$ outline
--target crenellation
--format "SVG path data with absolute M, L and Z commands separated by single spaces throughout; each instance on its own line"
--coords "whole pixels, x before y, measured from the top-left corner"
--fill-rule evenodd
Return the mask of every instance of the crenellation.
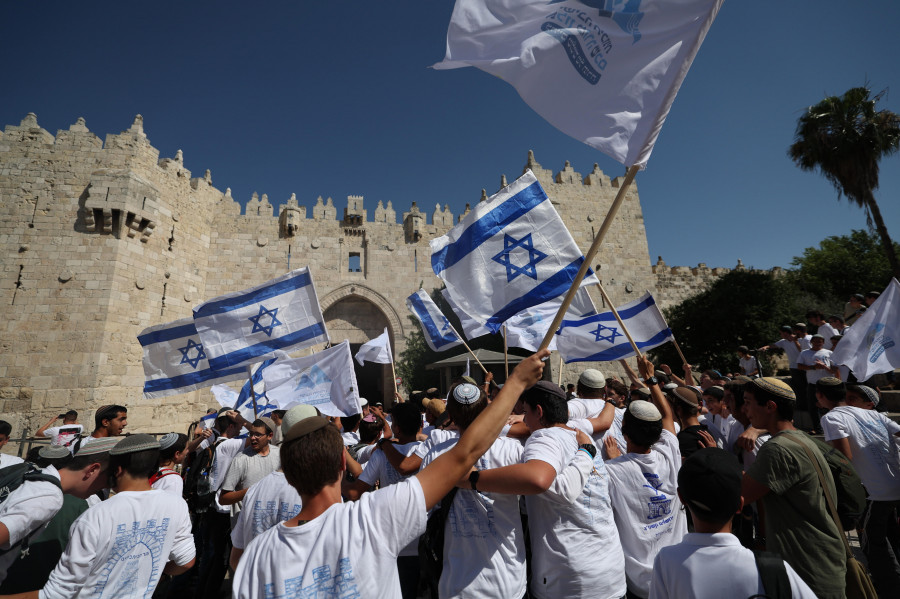
M 405 349 L 407 330 L 405 298 L 422 284 L 428 290 L 442 285 L 431 269 L 430 239 L 445 232 L 471 211 L 471 205 L 455 216 L 447 205 L 436 204 L 430 218 L 415 202 L 399 218 L 391 201 L 378 200 L 370 221 L 362 195 L 349 195 L 340 221 L 332 197 L 319 196 L 307 212 L 294 193 L 275 210 L 267 195 L 254 192 L 243 210 L 229 187 L 223 192 L 214 187 L 209 169 L 199 178 L 184 167 L 183 151 L 162 160 L 145 133 L 140 114 L 126 131 L 100 139 L 80 119 L 54 137 L 40 128 L 34 115 L 27 115 L 18 126 L 6 126 L 0 139 L 0 245 L 5 250 L 0 279 L 0 300 L 9 338 L 0 342 L 0 408 L 15 413 L 10 419 L 16 429 L 34 429 L 65 405 L 89 412 L 105 402 L 129 405 L 130 431 L 179 429 L 214 402 L 208 389 L 146 403 L 142 398 L 141 350 L 134 337 L 145 327 L 190 316 L 192 307 L 205 299 L 253 286 L 306 264 L 311 268 L 332 338 L 363 342 L 388 327 L 396 353 Z M 700 290 L 729 269 L 667 267 L 661 259 L 651 268 L 639 198 L 633 187 L 602 247 L 595 267 L 613 301 L 621 304 L 650 289 L 664 306 Z M 542 167 L 529 150 L 526 165 L 537 175 L 576 242 L 586 251 L 622 180 L 609 178 L 596 165 L 584 178 L 567 162 L 558 174 Z M 372 393 L 392 394 L 389 368 Z

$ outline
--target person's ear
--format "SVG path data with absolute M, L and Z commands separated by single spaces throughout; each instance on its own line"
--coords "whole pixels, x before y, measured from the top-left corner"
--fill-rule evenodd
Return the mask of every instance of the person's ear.
M 736 512 L 736 514 L 740 514 L 743 510 L 743 508 L 745 504 L 744 498 L 742 495 L 740 498 L 740 503 L 738 508 Z

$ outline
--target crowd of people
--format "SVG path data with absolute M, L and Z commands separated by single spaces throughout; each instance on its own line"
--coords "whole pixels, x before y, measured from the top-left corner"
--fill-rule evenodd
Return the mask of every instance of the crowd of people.
M 232 409 L 213 411 L 211 427 L 160 436 L 125 434 L 127 407 L 115 405 L 97 409 L 91 434 L 84 435 L 76 413 L 59 414 L 38 431 L 52 443 L 34 448 L 22 463 L 3 453 L 0 501 L 0 595 L 49 599 L 76 597 L 221 597 L 230 588 L 236 598 L 374 597 L 623 598 L 780 596 L 834 598 L 845 597 L 847 558 L 844 528 L 857 528 L 878 594 L 888 598 L 900 587 L 898 507 L 900 503 L 900 426 L 878 411 L 879 390 L 853 381 L 829 362 L 824 335 L 807 335 L 805 324 L 783 326 L 782 339 L 759 350 L 781 349 L 790 361 L 790 379 L 762 376 L 752 352 L 742 346 L 741 372 L 678 370 L 637 357 L 637 372 L 624 360 L 624 381 L 589 367 L 567 388 L 544 380 L 545 350 L 522 361 L 502 385 L 462 377 L 443 393 L 435 389 L 395 398 L 388 407 L 362 399 L 359 414 L 336 418 L 303 404 L 249 421 Z M 847 458 L 859 492 L 868 494 L 865 510 L 837 517 L 829 507 L 852 489 L 829 467 L 835 455 Z M 807 429 L 823 432 L 825 445 L 793 425 L 801 410 L 811 416 Z M 0 420 L 0 447 L 9 437 L 12 427 Z

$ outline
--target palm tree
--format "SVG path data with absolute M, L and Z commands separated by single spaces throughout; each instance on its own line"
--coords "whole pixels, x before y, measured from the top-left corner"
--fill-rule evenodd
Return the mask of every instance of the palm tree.
M 794 142 L 787 153 L 802 170 L 819 170 L 838 192 L 838 197 L 845 196 L 853 203 L 866 210 L 868 225 L 875 225 L 895 277 L 900 278 L 900 264 L 873 193 L 878 186 L 879 160 L 897 151 L 900 146 L 900 116 L 888 110 L 876 110 L 876 104 L 881 98 L 884 92 L 871 97 L 868 87 L 859 87 L 848 90 L 843 96 L 832 96 L 809 108 L 798 121 Z

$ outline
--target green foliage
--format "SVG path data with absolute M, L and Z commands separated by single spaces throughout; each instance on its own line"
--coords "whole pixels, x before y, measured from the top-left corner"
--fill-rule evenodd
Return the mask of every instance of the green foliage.
M 425 369 L 426 365 L 440 359 L 439 354 L 433 352 L 427 344 L 418 322 L 411 314 L 409 318 L 411 324 L 410 331 L 406 339 L 406 348 L 400 355 L 400 359 L 395 366 L 396 374 L 402 378 L 404 385 L 408 391 L 417 390 L 424 390 L 439 384 L 439 372 Z
M 805 298 L 783 280 L 764 273 L 732 271 L 716 281 L 709 289 L 665 311 L 667 321 L 686 357 L 702 369 L 714 368 L 722 372 L 739 372 L 736 348 L 740 345 L 746 345 L 752 349 L 780 339 L 779 326 L 796 322 L 806 311 Z M 672 344 L 666 344 L 651 352 L 654 358 L 674 366 L 682 363 Z M 765 373 L 772 374 L 772 368 L 766 356 L 760 355 Z
M 798 290 L 817 295 L 830 310 L 822 308 L 822 312 L 843 311 L 843 305 L 851 294 L 883 290 L 891 279 L 891 266 L 884 252 L 878 234 L 854 229 L 849 236 L 834 236 L 826 238 L 817 247 L 805 249 L 802 256 L 793 258 L 792 265 L 798 269 L 791 272 L 789 277 Z M 900 244 L 894 243 L 896 250 L 900 254 Z

